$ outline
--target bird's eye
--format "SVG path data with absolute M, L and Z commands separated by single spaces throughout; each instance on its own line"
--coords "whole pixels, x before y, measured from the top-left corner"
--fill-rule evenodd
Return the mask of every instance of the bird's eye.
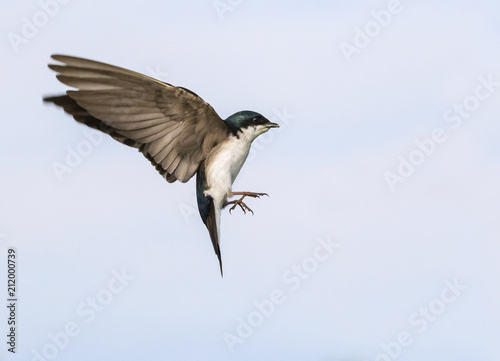
M 253 119 L 252 117 L 252 122 L 256 124 L 259 123 L 259 118 L 258 117 L 254 117 Z

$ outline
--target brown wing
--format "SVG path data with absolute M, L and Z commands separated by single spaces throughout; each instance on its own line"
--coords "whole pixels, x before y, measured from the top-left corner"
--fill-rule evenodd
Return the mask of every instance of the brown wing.
M 168 182 L 180 181 L 187 182 L 196 172 L 200 164 L 214 147 L 225 139 L 231 131 L 211 106 L 194 93 L 184 88 L 173 86 L 138 73 L 110 65 L 81 58 L 61 55 L 52 55 L 53 59 L 65 64 L 48 66 L 59 73 L 56 77 L 63 83 L 79 90 L 67 91 L 67 95 L 45 98 L 44 100 L 62 107 L 78 121 L 96 129 L 100 130 L 126 145 L 138 148 L 152 163 Z

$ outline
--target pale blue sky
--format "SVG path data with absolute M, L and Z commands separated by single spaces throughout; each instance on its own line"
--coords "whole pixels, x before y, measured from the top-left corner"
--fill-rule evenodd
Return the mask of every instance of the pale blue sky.
M 19 314 L 18 353 L 12 356 L 3 345 L 0 354 L 5 360 L 34 360 L 37 352 L 48 360 L 265 360 L 370 361 L 471 360 L 498 361 L 500 325 L 498 278 L 500 180 L 498 112 L 500 105 L 499 3 L 491 1 L 399 1 L 312 2 L 221 1 L 232 8 L 219 17 L 212 0 L 176 2 L 87 1 L 71 0 L 57 7 L 47 0 L 10 3 L 1 8 L 2 121 L 0 135 L 3 175 L 0 179 L 0 255 L 13 245 L 19 251 Z M 266 192 L 271 197 L 247 202 L 256 215 L 223 213 L 221 244 L 225 276 L 221 279 L 209 237 L 193 203 L 195 183 L 167 184 L 140 153 L 105 137 L 99 138 L 60 181 L 53 169 L 54 162 L 65 164 L 67 155 L 90 144 L 83 127 L 54 107 L 43 105 L 42 96 L 65 90 L 46 66 L 52 53 L 81 56 L 128 68 L 192 90 L 209 102 L 223 118 L 245 108 L 260 112 L 283 126 L 255 143 L 252 158 L 244 165 L 233 189 Z M 355 46 L 356 31 L 374 32 L 368 43 L 347 61 L 340 46 Z M 398 9 L 383 26 L 373 22 L 384 17 L 394 5 Z M 39 23 L 30 39 L 20 40 L 31 24 Z M 6 333 L 6 312 L 0 312 L 1 335 Z M 442 132 L 441 142 L 428 143 L 435 131 Z M 76 327 L 75 336 L 61 336 L 65 328 Z M 228 347 L 229 333 L 242 342 Z M 124 272 L 132 278 L 120 281 L 116 275 Z M 255 323 L 246 333 L 242 321 Z M 329 241 L 336 247 L 317 248 Z M 428 155 L 417 146 L 425 142 Z M 100 301 L 92 312 L 92 298 Z M 309 270 L 301 274 L 294 264 Z M 443 117 L 448 110 L 455 120 Z M 401 180 L 390 185 L 386 178 Z

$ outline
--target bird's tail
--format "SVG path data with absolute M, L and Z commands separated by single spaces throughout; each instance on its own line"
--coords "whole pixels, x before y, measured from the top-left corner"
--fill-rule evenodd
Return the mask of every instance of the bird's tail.
M 205 162 L 202 162 L 197 173 L 197 200 L 199 212 L 201 217 L 209 232 L 213 247 L 219 261 L 221 276 L 223 276 L 221 253 L 219 244 L 220 232 L 220 226 L 221 206 L 215 204 L 213 198 L 209 195 L 205 195 L 204 190 L 206 189 Z
M 207 218 L 205 224 L 209 232 L 212 243 L 216 254 L 218 258 L 221 274 L 223 278 L 223 271 L 222 264 L 220 247 L 219 243 L 220 229 L 220 221 L 221 209 L 215 206 L 213 200 L 210 196 L 210 210 Z

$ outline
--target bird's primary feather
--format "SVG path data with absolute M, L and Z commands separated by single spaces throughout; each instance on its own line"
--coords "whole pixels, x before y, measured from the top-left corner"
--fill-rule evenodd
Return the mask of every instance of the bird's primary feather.
M 138 148 L 153 164 L 169 183 L 176 181 L 187 182 L 196 172 L 200 164 L 215 146 L 224 140 L 231 130 L 210 105 L 193 92 L 181 87 L 177 87 L 129 70 L 91 60 L 61 55 L 55 55 L 51 57 L 65 65 L 48 65 L 59 74 L 58 79 L 65 84 L 79 89 L 75 91 L 68 91 L 66 96 L 46 97 L 45 101 L 61 106 L 78 121 L 109 134 L 115 139 L 127 145 Z

